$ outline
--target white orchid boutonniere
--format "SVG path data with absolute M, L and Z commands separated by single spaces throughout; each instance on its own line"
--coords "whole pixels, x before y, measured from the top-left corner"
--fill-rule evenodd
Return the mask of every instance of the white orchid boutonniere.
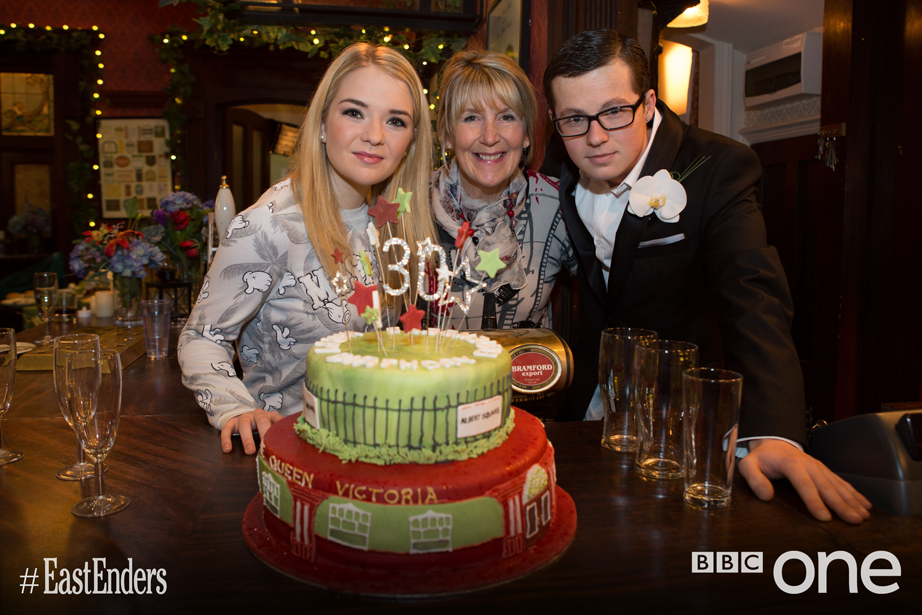
M 629 211 L 639 217 L 644 217 L 654 213 L 663 222 L 674 223 L 679 221 L 679 215 L 684 209 L 687 203 L 687 197 L 685 189 L 680 183 L 694 171 L 710 158 L 708 157 L 698 157 L 686 171 L 681 174 L 673 174 L 663 168 L 652 176 L 646 176 L 639 179 L 632 188 L 629 199 Z

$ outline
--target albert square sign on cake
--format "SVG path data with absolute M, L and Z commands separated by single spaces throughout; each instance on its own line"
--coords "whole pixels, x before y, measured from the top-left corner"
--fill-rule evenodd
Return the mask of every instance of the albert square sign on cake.
M 502 414 L 503 398 L 500 394 L 491 398 L 468 404 L 459 405 L 457 411 L 457 438 L 465 438 L 482 434 L 499 428 L 502 423 Z

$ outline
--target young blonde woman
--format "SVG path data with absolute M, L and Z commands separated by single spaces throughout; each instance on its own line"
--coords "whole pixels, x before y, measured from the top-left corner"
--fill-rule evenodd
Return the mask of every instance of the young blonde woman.
M 262 435 L 278 419 L 301 410 L 306 355 L 316 341 L 334 331 L 364 329 L 365 325 L 351 304 L 343 302 L 331 283 L 339 271 L 348 278 L 350 289 L 357 280 L 366 286 L 379 282 L 379 267 L 366 228 L 372 219 L 367 210 L 380 196 L 395 202 L 398 188 L 413 192 L 409 213 L 404 213 L 396 233 L 412 245 L 428 236 L 435 237 L 427 204 L 432 144 L 428 103 L 417 75 L 409 62 L 393 49 L 361 43 L 347 48 L 328 66 L 303 122 L 289 177 L 273 187 L 229 224 L 189 320 L 180 337 L 178 354 L 185 386 L 192 390 L 212 425 L 221 430 L 222 450 L 231 451 L 233 434 L 239 434 L 246 454 L 255 454 L 254 429 Z M 232 365 L 236 344 L 243 375 L 238 378 Z M 363 251 L 371 260 L 371 275 L 365 272 L 360 261 Z M 410 260 L 411 285 L 416 281 L 415 257 Z

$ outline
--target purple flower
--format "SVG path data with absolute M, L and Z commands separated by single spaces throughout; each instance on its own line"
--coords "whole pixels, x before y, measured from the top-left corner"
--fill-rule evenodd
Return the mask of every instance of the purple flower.
M 154 221 L 165 227 L 169 226 L 170 220 L 170 214 L 164 209 L 159 208 L 153 212 L 152 216 Z

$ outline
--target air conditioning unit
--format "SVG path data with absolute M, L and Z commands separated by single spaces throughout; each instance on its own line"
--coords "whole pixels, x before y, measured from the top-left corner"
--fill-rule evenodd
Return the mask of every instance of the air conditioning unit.
M 747 109 L 755 109 L 782 101 L 787 102 L 821 94 L 822 76 L 822 34 L 817 32 L 806 32 L 747 55 L 745 71 L 745 93 L 744 104 Z

